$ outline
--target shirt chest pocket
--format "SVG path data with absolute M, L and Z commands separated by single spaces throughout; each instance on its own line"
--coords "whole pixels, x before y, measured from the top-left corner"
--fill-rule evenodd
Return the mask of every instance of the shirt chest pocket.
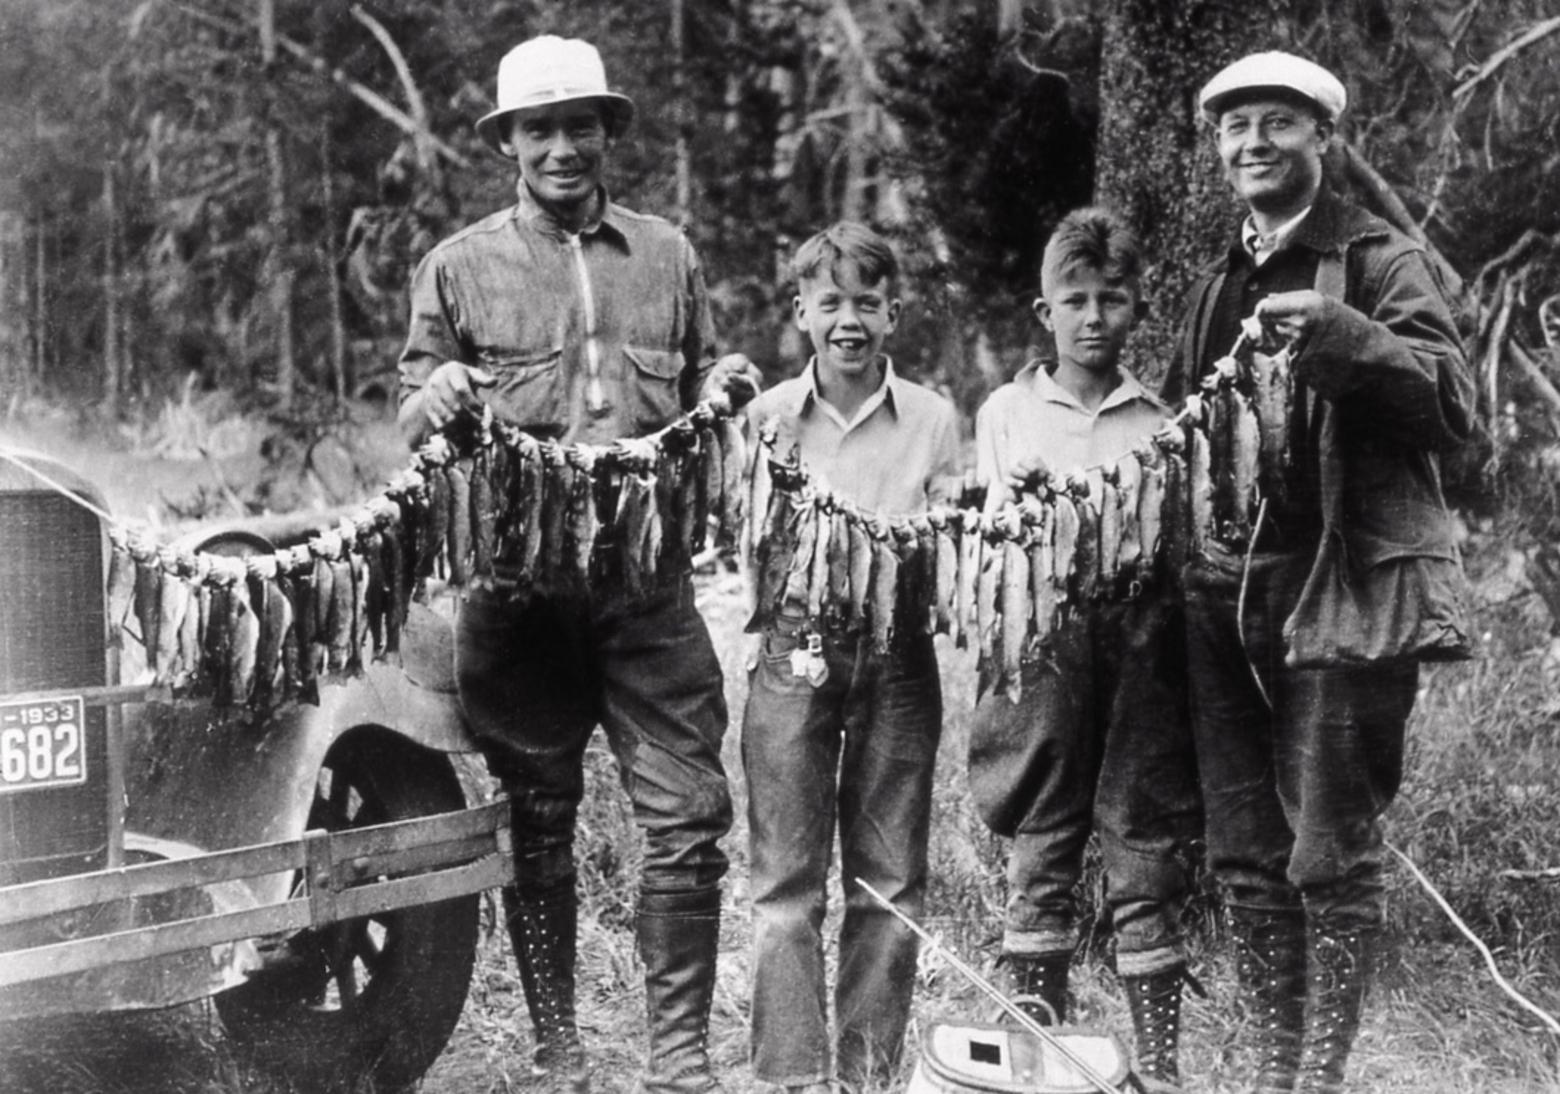
M 626 413 L 636 432 L 654 431 L 670 423 L 682 410 L 678 383 L 685 363 L 681 353 L 624 345 L 622 349 L 627 365 L 624 371 L 624 396 Z
M 562 427 L 567 423 L 567 382 L 561 346 L 527 353 L 497 352 L 483 351 L 480 365 L 495 376 L 496 383 L 492 398 L 495 411 L 500 417 L 523 427 Z

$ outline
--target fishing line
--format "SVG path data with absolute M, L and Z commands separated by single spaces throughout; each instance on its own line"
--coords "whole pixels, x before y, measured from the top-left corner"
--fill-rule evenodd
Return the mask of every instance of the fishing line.
M 1490 974 L 1500 989 L 1520 1006 L 1537 1017 L 1553 1035 L 1560 1036 L 1560 1021 L 1535 1004 L 1509 983 L 1499 970 L 1492 951 L 1468 926 L 1434 885 L 1408 856 L 1389 840 L 1384 845 L 1407 867 L 1411 874 L 1461 933 L 1472 943 L 1482 956 Z

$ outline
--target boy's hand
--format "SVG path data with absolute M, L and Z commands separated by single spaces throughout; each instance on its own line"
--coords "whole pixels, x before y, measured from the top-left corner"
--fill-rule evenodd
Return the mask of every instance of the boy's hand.
M 700 399 L 714 403 L 727 402 L 733 411 L 738 410 L 756 397 L 762 386 L 762 374 L 750 359 L 739 353 L 731 353 L 719 358 L 705 380 Z
M 1313 289 L 1306 289 L 1272 294 L 1259 301 L 1254 313 L 1268 331 L 1277 336 L 1280 342 L 1298 344 L 1322 321 L 1327 304 L 1326 297 Z
M 1008 494 L 1008 501 L 1017 502 L 1023 494 L 1033 492 L 1039 483 L 1049 477 L 1050 469 L 1039 455 L 1032 455 L 1018 461 L 1009 471 L 1004 480 L 1004 485 Z
M 435 430 L 440 430 L 462 414 L 481 415 L 484 405 L 478 391 L 494 386 L 497 382 L 496 378 L 485 370 L 456 361 L 447 361 L 434 370 L 423 387 L 423 410 L 428 423 Z

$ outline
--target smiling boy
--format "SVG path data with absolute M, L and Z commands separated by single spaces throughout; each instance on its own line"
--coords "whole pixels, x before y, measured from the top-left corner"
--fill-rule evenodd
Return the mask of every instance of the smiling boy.
M 1015 993 L 1042 998 L 1059 1020 L 1066 1019 L 1068 970 L 1078 938 L 1075 893 L 1091 828 L 1099 832 L 1107 906 L 1114 925 L 1117 970 L 1128 996 L 1136 1037 L 1137 1075 L 1155 1090 L 1177 1082 L 1180 996 L 1186 968 L 1177 913 L 1187 882 L 1176 855 L 1178 843 L 1195 834 L 1197 809 L 1184 695 L 1184 664 L 1173 598 L 1149 574 L 1127 589 L 1102 589 L 1100 599 L 1077 603 L 1052 635 L 1042 637 L 1036 659 L 1025 664 L 1018 703 L 990 696 L 977 707 L 970 734 L 970 785 L 977 808 L 992 831 L 1012 839 L 1008 865 L 1008 901 L 1002 951 Z M 1140 244 L 1116 216 L 1100 208 L 1070 212 L 1058 225 L 1044 251 L 1036 315 L 1055 338 L 1056 361 L 1032 361 L 982 405 L 976 423 L 977 475 L 987 485 L 989 510 L 1019 499 L 1042 470 L 1060 474 L 1113 462 L 1164 425 L 1167 409 L 1118 366 L 1126 339 L 1144 308 L 1138 292 Z
M 762 635 L 742 728 L 742 760 L 747 779 L 754 923 L 752 1060 L 759 1082 L 787 1088 L 824 1090 L 837 1077 L 856 1086 L 892 1076 L 902 1051 L 918 952 L 915 936 L 847 879 L 862 878 L 911 916 L 920 915 L 927 879 L 932 774 L 941 725 L 940 680 L 930 634 L 902 634 L 886 655 L 875 653 L 871 636 L 844 629 L 810 631 L 804 603 L 788 603 Z M 860 224 L 836 223 L 803 244 L 793 260 L 795 322 L 810 338 L 814 355 L 801 374 L 766 391 L 747 409 L 751 424 L 775 421 L 786 448 L 794 441 L 806 468 L 835 494 L 878 514 L 914 514 L 946 500 L 959 481 L 957 415 L 949 401 L 898 376 L 882 345 L 898 323 L 897 262 L 889 243 Z M 834 1052 L 829 1035 L 821 928 L 836 824 L 845 886 L 845 911 L 839 939 Z M 761 452 L 753 473 L 766 473 Z

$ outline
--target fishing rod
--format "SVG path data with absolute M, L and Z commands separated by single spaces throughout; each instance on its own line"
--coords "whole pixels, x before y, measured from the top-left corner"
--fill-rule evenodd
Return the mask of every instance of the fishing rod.
M 1097 1089 L 1104 1094 L 1120 1094 L 1120 1088 L 1116 1087 L 1084 1057 L 1028 1014 L 931 934 L 859 877 L 854 881 L 880 905 L 908 927 L 961 975 L 995 1003 L 1026 1032 L 1030 1033 L 1054 1050 Z

